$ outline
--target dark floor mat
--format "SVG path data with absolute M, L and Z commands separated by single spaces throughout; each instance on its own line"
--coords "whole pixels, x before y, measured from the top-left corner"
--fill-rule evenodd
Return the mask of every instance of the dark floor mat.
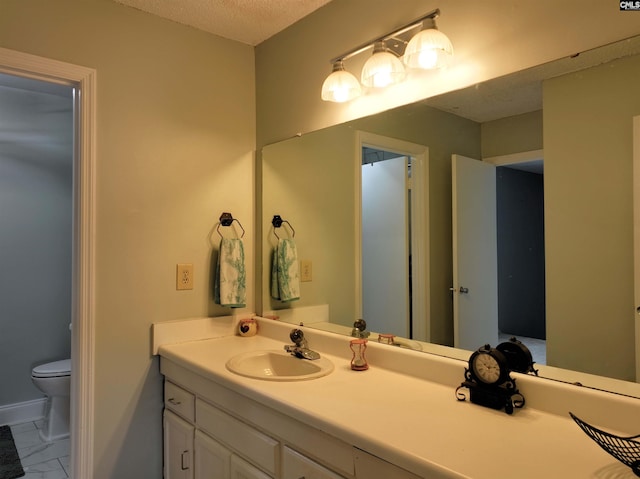
M 21 464 L 15 444 L 11 430 L 9 426 L 0 426 L 0 479 L 13 479 L 21 477 L 25 475 L 24 471 Z

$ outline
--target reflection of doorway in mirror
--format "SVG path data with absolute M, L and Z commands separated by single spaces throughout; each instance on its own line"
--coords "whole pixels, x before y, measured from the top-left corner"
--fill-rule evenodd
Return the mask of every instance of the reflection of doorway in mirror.
M 530 349 L 537 364 L 546 364 L 545 250 L 544 239 L 544 172 L 542 150 L 519 154 L 491 158 L 483 160 L 496 165 L 497 234 L 498 269 L 498 327 L 501 341 L 515 335 Z
M 422 145 L 363 131 L 357 131 L 354 165 L 356 172 L 356 216 L 360 221 L 356 221 L 356 288 L 358 317 L 367 320 L 369 330 L 375 333 L 389 333 L 404 337 L 429 342 L 431 337 L 429 269 L 429 231 L 428 222 L 429 202 L 428 147 Z M 383 269 L 379 274 L 372 272 L 363 253 L 365 237 L 370 240 L 377 239 L 377 233 L 365 233 L 362 222 L 363 204 L 372 205 L 376 202 L 381 204 L 368 210 L 376 217 L 396 222 L 392 227 L 389 222 L 386 229 L 380 229 L 381 234 L 393 234 L 405 238 L 402 246 L 405 252 L 400 252 L 393 264 L 405 268 L 392 286 L 389 273 Z M 398 206 L 393 216 L 381 212 L 390 207 L 382 198 L 388 186 L 384 185 L 373 189 L 371 199 L 363 199 L 363 169 L 372 168 L 370 164 L 363 166 L 363 148 L 391 153 L 384 158 L 403 158 L 397 162 L 402 165 L 397 170 L 398 183 L 406 185 L 398 189 Z M 374 279 L 381 281 L 377 294 L 364 292 L 364 282 Z M 397 295 L 406 298 L 391 301 L 389 291 L 401 285 L 404 291 Z M 369 299 L 377 301 L 386 308 L 386 314 L 378 314 L 378 309 L 371 305 Z M 375 251 L 370 257 L 379 259 L 387 255 L 387 251 Z M 384 318 L 384 323 L 376 324 L 375 316 Z M 395 306 L 402 302 L 404 307 L 402 311 Z M 414 293 L 410 293 L 409 286 Z
M 362 152 L 363 161 L 361 173 L 362 189 L 362 278 L 363 316 L 366 320 L 369 330 L 411 338 L 410 219 L 410 158 L 389 152 L 363 147 Z
M 498 278 L 498 321 L 499 331 L 509 336 L 516 336 L 531 350 L 538 364 L 546 364 L 545 266 L 543 175 L 541 171 L 531 171 L 519 169 L 516 165 L 499 167 L 496 170 Z

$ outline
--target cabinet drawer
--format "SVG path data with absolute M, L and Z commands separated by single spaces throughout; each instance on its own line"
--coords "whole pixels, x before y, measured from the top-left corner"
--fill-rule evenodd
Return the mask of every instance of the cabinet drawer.
M 307 457 L 285 446 L 283 449 L 283 479 L 298 479 L 302 478 L 309 479 L 345 479 Z
M 195 398 L 193 394 L 168 381 L 165 381 L 164 386 L 164 401 L 165 407 L 175 412 L 191 422 L 194 422 L 195 416 Z
M 230 479 L 272 479 L 271 477 L 248 463 L 238 456 L 234 454 L 231 458 L 231 468 Z
M 196 420 L 199 428 L 230 447 L 240 455 L 251 461 L 271 474 L 275 475 L 276 470 L 279 442 L 213 406 L 197 398 L 196 403 Z
M 356 475 L 357 478 L 375 479 L 386 479 L 390 478 L 399 479 L 420 479 L 420 477 L 412 473 L 357 448 L 354 448 L 354 452 Z

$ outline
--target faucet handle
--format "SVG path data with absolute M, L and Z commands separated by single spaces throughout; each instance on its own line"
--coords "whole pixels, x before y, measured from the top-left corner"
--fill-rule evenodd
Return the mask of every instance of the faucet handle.
M 290 340 L 298 346 L 301 346 L 304 341 L 305 340 L 303 331 L 299 329 L 292 329 L 290 333 Z
M 369 338 L 370 332 L 366 330 L 367 325 L 365 319 L 358 319 L 353 323 L 353 328 L 351 334 L 354 337 L 362 339 Z
M 363 331 L 365 331 L 367 326 L 366 321 L 363 319 L 357 319 L 354 323 L 354 328 L 362 332 Z

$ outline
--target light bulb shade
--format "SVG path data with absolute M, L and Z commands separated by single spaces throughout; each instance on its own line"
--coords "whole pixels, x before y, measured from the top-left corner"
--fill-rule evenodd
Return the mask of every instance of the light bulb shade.
M 361 74 L 361 80 L 362 84 L 368 87 L 378 88 L 382 88 L 393 84 L 402 82 L 406 76 L 406 72 L 404 66 L 397 56 L 390 52 L 376 48 L 371 56 L 364 65 Z
M 453 54 L 453 48 L 451 43 L 447 36 L 434 28 L 423 30 L 414 36 L 407 45 L 403 59 L 405 65 L 411 68 L 428 69 L 439 68 L 446 65 Z
M 361 95 L 361 86 L 355 76 L 345 70 L 342 62 L 336 62 L 333 67 L 333 71 L 325 80 L 322 86 L 321 95 L 322 100 L 336 102 L 340 103 L 349 101 Z

